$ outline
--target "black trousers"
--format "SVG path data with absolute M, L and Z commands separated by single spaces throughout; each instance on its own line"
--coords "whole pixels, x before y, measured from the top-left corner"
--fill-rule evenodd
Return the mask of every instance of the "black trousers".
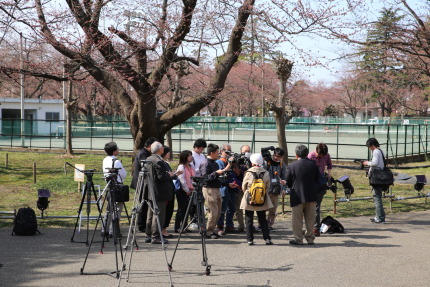
M 171 200 L 167 202 L 166 211 L 166 215 L 165 222 L 163 228 L 167 228 L 169 226 L 171 219 L 173 215 L 175 202 L 174 198 L 173 196 L 172 200 Z
M 176 197 L 178 205 L 175 221 L 174 229 L 176 230 L 180 230 L 182 222 L 185 220 L 185 227 L 186 227 L 188 223 L 188 219 L 184 217 L 186 216 L 185 215 L 189 200 L 189 196 L 182 190 L 181 190 L 176 193 Z
M 147 236 L 151 236 L 151 235 L 147 229 L 146 231 L 146 225 L 148 209 L 148 205 L 146 201 L 142 204 L 142 208 L 140 212 L 139 214 L 138 212 L 137 218 L 138 230 L 147 234 Z
M 253 223 L 254 215 L 254 211 L 246 210 L 245 211 L 245 220 L 247 236 L 247 240 L 249 241 L 253 241 L 254 237 L 254 227 Z M 269 232 L 268 224 L 266 216 L 266 211 L 256 211 L 258 219 L 258 221 L 262 231 L 264 240 L 271 239 Z

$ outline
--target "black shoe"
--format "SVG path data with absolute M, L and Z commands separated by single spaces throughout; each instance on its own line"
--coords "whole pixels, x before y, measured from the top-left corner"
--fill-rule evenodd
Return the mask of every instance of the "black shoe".
M 206 238 L 209 239 L 218 239 L 219 237 L 219 235 L 214 233 L 213 233 L 209 235 L 206 235 Z
M 246 243 L 250 246 L 254 245 L 254 242 L 253 241 L 249 241 Z
M 151 243 L 152 240 L 151 237 L 147 237 L 149 236 L 145 237 L 145 241 L 143 242 L 147 243 Z
M 162 242 L 160 238 L 153 238 L 151 242 L 151 244 L 162 244 Z M 164 239 L 163 242 L 164 244 L 168 244 L 168 240 Z
M 298 242 L 294 240 L 290 240 L 289 243 L 291 245 L 303 245 L 303 244 Z
M 265 240 L 265 244 L 268 245 L 273 245 L 273 243 L 270 239 L 266 239 L 268 240 Z

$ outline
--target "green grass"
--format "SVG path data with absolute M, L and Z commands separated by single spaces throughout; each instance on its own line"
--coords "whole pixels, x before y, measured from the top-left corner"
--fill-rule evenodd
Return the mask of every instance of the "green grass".
M 80 154 L 73 156 L 68 156 L 52 153 L 18 152 L 12 152 L 0 151 L 0 211 L 10 211 L 25 206 L 30 206 L 39 214 L 36 206 L 37 196 L 37 189 L 44 188 L 49 189 L 51 193 L 49 208 L 44 213 L 49 216 L 76 216 L 82 196 L 78 190 L 78 183 L 74 181 L 74 169 L 64 163 L 79 164 L 85 164 L 85 169 L 95 169 L 100 173 L 104 155 L 86 154 Z M 338 178 L 344 175 L 349 175 L 355 190 L 352 198 L 367 197 L 372 196 L 364 170 L 339 169 L 333 168 L 333 177 Z M 371 216 L 375 213 L 372 200 L 348 202 L 338 203 L 336 216 L 345 217 L 366 215 Z M 388 198 L 384 200 L 386 213 L 409 212 L 429 209 L 430 205 L 426 203 L 425 198 L 420 198 L 393 202 L 391 211 Z M 392 190 L 394 196 L 413 196 L 417 194 L 412 185 L 402 185 L 396 184 Z M 323 200 L 322 211 L 322 217 L 333 214 L 333 206 L 334 194 L 329 190 Z M 43 226 L 73 226 L 75 219 L 66 220 L 48 219 L 39 222 Z M 125 183 L 129 184 L 131 180 L 132 157 L 119 154 L 119 157 L 128 173 Z M 403 170 L 392 169 L 395 171 L 412 175 L 423 174 L 430 178 L 427 168 L 418 168 Z M 93 176 L 94 185 L 99 185 L 104 188 L 105 184 L 101 173 Z M 287 196 L 285 203 L 286 214 L 278 216 L 278 220 L 288 219 L 290 215 L 289 201 Z M 338 198 L 344 197 L 342 186 L 338 183 Z M 0 226 L 11 226 L 11 220 L 1 220 Z M 33 163 L 36 163 L 36 184 L 33 183 Z M 130 212 L 134 194 L 131 188 L 131 201 L 127 203 L 127 207 Z M 412 163 L 404 166 L 421 166 L 430 164 L 426 163 Z M 6 155 L 8 153 L 8 168 L 5 167 Z M 97 215 L 95 205 L 91 214 Z M 177 163 L 172 161 L 172 166 L 176 167 Z M 277 211 L 281 212 L 281 203 Z

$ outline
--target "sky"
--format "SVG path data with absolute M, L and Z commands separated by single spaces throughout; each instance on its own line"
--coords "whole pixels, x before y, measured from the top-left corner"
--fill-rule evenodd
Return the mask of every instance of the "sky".
M 298 58 L 295 58 L 295 68 L 298 76 L 308 80 L 314 83 L 321 82 L 328 84 L 337 81 L 344 71 L 348 70 L 348 62 L 343 59 L 338 59 L 342 54 L 351 52 L 357 47 L 338 41 L 333 41 L 320 37 L 313 37 L 297 36 L 297 44 L 305 50 L 310 51 L 318 56 L 316 57 L 325 65 L 311 66 L 306 65 L 303 61 Z M 370 20 L 375 20 L 379 17 L 379 13 L 383 7 L 389 8 L 391 3 L 395 4 L 396 0 L 375 1 L 369 0 L 365 0 L 367 5 L 369 6 L 369 9 L 365 16 Z M 407 0 L 407 2 L 412 8 L 421 7 L 426 0 Z

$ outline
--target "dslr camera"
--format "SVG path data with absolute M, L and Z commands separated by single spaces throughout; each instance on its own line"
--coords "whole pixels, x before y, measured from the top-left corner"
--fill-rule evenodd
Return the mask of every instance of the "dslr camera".
M 273 155 L 269 152 L 271 151 L 275 151 L 275 147 L 274 146 L 271 146 L 267 147 L 261 148 L 261 154 L 265 161 L 268 162 L 271 160 L 272 156 Z

